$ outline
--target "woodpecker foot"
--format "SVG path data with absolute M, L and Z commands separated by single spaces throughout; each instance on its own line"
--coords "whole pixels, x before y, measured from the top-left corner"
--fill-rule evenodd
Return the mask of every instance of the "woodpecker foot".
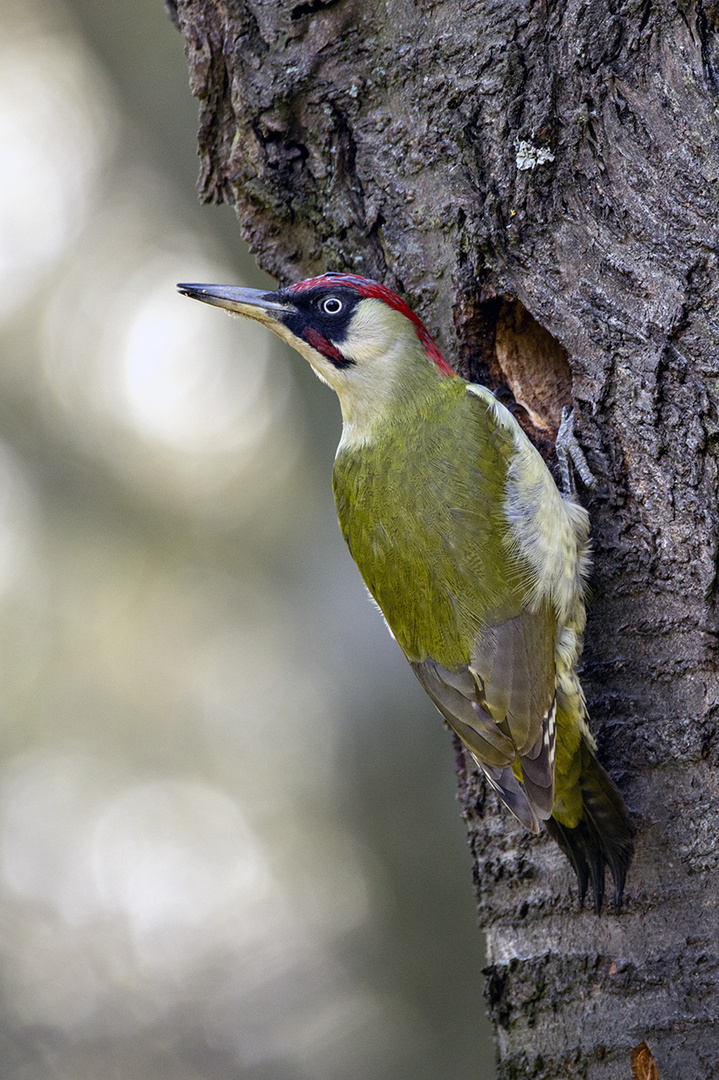
M 561 475 L 561 484 L 563 493 L 568 496 L 574 496 L 576 492 L 575 472 L 578 473 L 583 483 L 587 487 L 592 488 L 596 486 L 596 480 L 588 465 L 584 454 L 574 434 L 573 426 L 574 418 L 573 408 L 563 407 L 561 421 L 555 444 Z

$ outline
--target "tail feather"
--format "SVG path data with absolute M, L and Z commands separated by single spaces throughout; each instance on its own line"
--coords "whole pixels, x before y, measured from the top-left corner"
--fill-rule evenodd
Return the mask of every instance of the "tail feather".
M 605 889 L 605 867 L 609 866 L 614 883 L 614 908 L 618 911 L 621 906 L 626 875 L 634 853 L 634 831 L 626 805 L 617 787 L 595 757 L 588 744 L 582 740 L 580 751 L 582 756 L 579 782 L 583 801 L 583 816 L 575 827 L 569 827 L 553 817 L 546 822 L 548 832 L 567 855 L 577 876 L 580 900 L 584 902 L 588 886 L 591 882 L 594 909 L 597 913 L 601 910 Z

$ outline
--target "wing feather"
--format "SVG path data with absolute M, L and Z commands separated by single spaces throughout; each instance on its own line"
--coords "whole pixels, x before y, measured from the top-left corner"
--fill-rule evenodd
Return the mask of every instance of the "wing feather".
M 527 752 L 520 756 L 523 783 L 529 799 L 541 819 L 546 820 L 551 816 L 554 804 L 555 759 L 556 741 L 556 716 L 557 704 L 554 696 L 550 709 L 543 719 L 541 731 L 534 746 Z
M 526 611 L 496 626 L 487 628 L 478 635 L 470 664 L 451 671 L 432 659 L 412 664 L 413 670 L 440 712 L 459 736 L 504 802 L 526 827 L 537 831 L 537 818 L 546 819 L 551 815 L 554 799 L 554 752 L 556 740 L 556 705 L 554 679 L 555 621 L 552 609 L 544 605 L 537 611 Z M 521 770 L 523 785 L 513 771 Z

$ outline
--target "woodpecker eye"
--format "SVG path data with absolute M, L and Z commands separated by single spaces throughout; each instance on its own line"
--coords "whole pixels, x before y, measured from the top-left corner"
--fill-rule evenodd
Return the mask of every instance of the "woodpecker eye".
M 321 302 L 321 308 L 327 315 L 334 315 L 342 311 L 344 305 L 341 300 L 336 297 L 328 297 Z

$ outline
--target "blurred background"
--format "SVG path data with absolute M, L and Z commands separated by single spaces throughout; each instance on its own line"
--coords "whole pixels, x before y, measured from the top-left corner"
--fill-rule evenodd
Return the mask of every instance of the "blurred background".
M 177 280 L 272 285 L 254 266 L 229 207 L 199 207 L 194 194 L 196 106 L 189 92 L 181 39 L 158 0 L 103 4 L 95 0 L 0 0 L 0 667 L 3 750 L 0 768 L 0 1076 L 5 1080 L 402 1080 L 489 1079 L 494 1074 L 481 993 L 483 942 L 475 927 L 470 858 L 456 800 L 451 740 L 367 598 L 336 526 L 329 478 L 340 423 L 337 401 L 301 361 L 268 333 L 176 295 Z

